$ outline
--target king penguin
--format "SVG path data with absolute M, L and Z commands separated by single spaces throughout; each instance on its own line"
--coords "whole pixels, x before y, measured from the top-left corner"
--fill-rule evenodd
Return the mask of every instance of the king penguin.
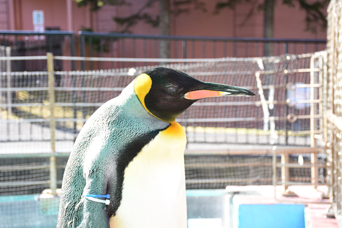
M 183 112 L 196 101 L 203 98 L 229 95 L 252 96 L 256 94 L 246 89 L 214 83 L 205 83 L 191 77 L 187 74 L 173 69 L 158 67 L 141 74 L 126 87 L 119 96 L 105 103 L 90 117 L 80 132 L 68 161 L 63 178 L 57 225 L 58 228 L 73 227 L 106 228 L 187 228 L 185 184 L 184 153 L 186 142 L 186 137 L 183 129 L 174 119 Z M 110 197 L 107 203 L 91 200 L 86 196 L 93 195 L 106 195 Z

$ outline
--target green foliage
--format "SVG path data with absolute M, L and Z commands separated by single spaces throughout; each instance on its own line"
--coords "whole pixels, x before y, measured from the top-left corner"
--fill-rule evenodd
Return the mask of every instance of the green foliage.
M 156 2 L 159 2 L 159 0 L 147 0 L 145 4 L 139 9 L 134 13 L 128 16 L 124 17 L 113 17 L 114 22 L 121 26 L 120 30 L 114 32 L 125 33 L 130 33 L 133 26 L 140 22 L 143 22 L 152 26 L 153 27 L 158 27 L 159 23 L 160 17 L 159 15 L 152 15 L 147 12 L 147 9 L 153 7 Z M 171 6 L 170 13 L 176 16 L 184 13 L 188 13 L 192 10 L 200 10 L 203 12 L 207 12 L 205 3 L 200 0 L 173 0 Z M 75 0 L 79 7 L 85 6 L 89 4 L 91 6 L 91 10 L 95 11 L 101 8 L 102 6 L 107 5 L 120 6 L 127 5 L 131 5 L 132 3 L 125 0 Z
M 228 0 L 224 1 L 221 1 L 216 4 L 214 13 L 217 14 L 221 11 L 220 10 L 224 9 L 225 8 L 233 9 L 237 6 L 236 5 L 240 4 L 244 2 L 251 2 L 251 0 Z
M 118 32 L 126 33 L 130 33 L 130 30 L 128 30 L 140 21 L 142 21 L 146 23 L 151 25 L 153 27 L 157 27 L 159 24 L 159 16 L 154 17 L 147 13 L 143 13 L 141 14 L 134 14 L 127 17 L 113 17 L 113 20 L 118 24 L 124 28 L 120 31 Z
M 125 1 L 127 0 L 74 0 L 77 4 L 78 8 L 79 7 L 85 6 L 89 4 L 91 8 L 92 11 L 95 11 L 99 9 L 104 5 L 111 5 L 120 6 L 129 4 Z
M 155 17 L 151 15 L 146 12 L 147 9 L 152 7 L 157 0 L 148 0 L 138 11 L 126 17 L 113 17 L 113 20 L 123 28 L 119 31 L 116 32 L 125 33 L 131 33 L 130 28 L 131 28 L 139 22 L 141 21 L 146 23 L 152 26 L 153 27 L 157 27 L 159 24 L 159 16 L 155 16 Z
M 294 7 L 299 4 L 300 9 L 304 10 L 306 14 L 305 20 L 306 24 L 305 30 L 315 33 L 317 32 L 317 27 L 326 28 L 327 22 L 324 12 L 329 4 L 330 0 L 278 0 L 280 3 L 289 7 Z M 114 32 L 126 33 L 130 33 L 133 26 L 140 22 L 143 22 L 152 26 L 152 27 L 156 27 L 159 25 L 160 15 L 152 15 L 147 12 L 147 9 L 153 7 L 155 3 L 160 0 L 147 0 L 145 4 L 133 14 L 123 17 L 113 17 L 113 19 L 117 24 L 121 26 L 120 30 Z M 172 4 L 171 5 L 170 13 L 176 16 L 184 13 L 188 13 L 192 10 L 200 10 L 203 12 L 208 12 L 205 3 L 200 0 L 170 0 Z M 222 10 L 226 8 L 233 9 L 239 4 L 244 3 L 252 3 L 251 9 L 245 19 L 240 26 L 242 26 L 247 22 L 254 12 L 254 9 L 262 10 L 266 9 L 263 3 L 260 4 L 258 0 L 220 0 L 215 4 L 214 14 L 218 14 Z M 126 0 L 75 0 L 79 7 L 89 5 L 91 6 L 91 10 L 95 11 L 106 5 L 121 6 L 134 4 Z
M 143 22 L 152 26 L 153 27 L 158 27 L 160 19 L 160 15 L 154 16 L 146 12 L 147 9 L 153 7 L 156 2 L 159 2 L 159 0 L 148 0 L 137 12 L 129 16 L 125 17 L 113 17 L 113 20 L 123 28 L 117 32 L 124 33 L 131 33 L 130 29 L 139 22 Z M 206 12 L 206 7 L 204 3 L 199 0 L 174 0 L 171 5 L 170 14 L 177 16 L 184 13 L 189 13 L 191 9 L 198 10 L 202 10 L 202 12 Z
M 313 33 L 317 33 L 317 27 L 321 27 L 324 30 L 327 26 L 327 21 L 325 16 L 323 12 L 325 11 L 330 1 L 331 0 L 318 0 L 314 1 L 306 0 L 281 0 L 281 4 L 285 5 L 289 7 L 294 7 L 298 4 L 300 8 L 305 11 L 306 15 L 305 19 L 306 25 L 305 30 Z M 251 2 L 255 3 L 258 0 L 226 0 L 224 1 L 220 1 L 216 4 L 214 13 L 219 13 L 223 9 L 227 8 L 234 9 L 238 3 L 239 4 L 246 2 Z M 266 5 L 262 4 L 258 4 L 257 8 L 260 10 L 264 10 Z M 254 9 L 254 3 L 252 7 Z
M 93 50 L 97 52 L 109 52 L 110 48 L 108 47 L 110 46 L 109 41 L 108 39 L 101 39 L 97 37 L 87 37 L 85 38 L 85 42 L 88 46 L 89 44 Z M 82 27 L 81 30 L 82 31 L 93 32 L 93 29 L 91 28 Z
M 320 0 L 313 2 L 314 1 L 302 0 L 283 0 L 283 4 L 287 5 L 291 7 L 294 7 L 296 1 L 299 4 L 300 8 L 304 10 L 306 13 L 305 22 L 306 20 L 306 30 L 316 34 L 317 31 L 317 25 L 324 29 L 327 27 L 327 21 L 326 17 L 323 12 L 325 11 L 330 1 L 331 0 Z
M 200 10 L 203 12 L 207 12 L 206 6 L 204 2 L 197 0 L 175 0 L 171 3 L 173 3 L 173 9 L 171 10 L 172 14 L 176 15 L 177 16 L 183 13 L 189 13 L 191 9 L 191 7 L 195 10 Z

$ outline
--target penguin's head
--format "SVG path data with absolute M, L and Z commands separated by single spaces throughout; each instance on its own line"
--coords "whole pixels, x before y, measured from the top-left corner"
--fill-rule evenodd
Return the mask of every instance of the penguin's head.
M 254 96 L 255 94 L 247 89 L 220 84 L 202 82 L 194 78 L 183 72 L 167 68 L 159 67 L 147 71 L 137 77 L 134 83 L 134 90 L 143 107 L 152 115 L 166 122 L 173 122 L 176 118 L 179 115 L 183 112 L 197 100 L 210 97 L 216 97 L 228 95 L 237 96 Z

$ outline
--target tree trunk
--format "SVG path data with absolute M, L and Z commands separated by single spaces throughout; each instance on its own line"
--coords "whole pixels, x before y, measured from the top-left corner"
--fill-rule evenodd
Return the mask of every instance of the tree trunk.
M 274 36 L 274 12 L 275 0 L 264 0 L 264 38 L 273 38 Z M 274 55 L 273 48 L 273 43 L 264 43 L 264 56 L 272 56 Z M 274 85 L 274 75 L 272 74 L 265 74 L 263 80 L 263 84 L 266 85 Z M 269 89 L 265 89 L 264 92 L 265 99 L 269 100 L 273 99 L 272 94 Z M 269 64 L 268 61 L 264 61 L 264 68 L 266 71 L 271 70 L 273 68 L 272 64 Z M 269 114 L 271 117 L 274 116 L 274 108 L 270 106 L 268 106 L 269 110 Z M 264 130 L 266 130 L 270 129 L 268 124 L 266 129 Z
M 171 22 L 170 24 L 171 17 L 170 0 L 159 0 L 159 15 L 160 19 L 159 26 L 159 34 L 162 35 L 170 35 L 170 28 Z M 160 40 L 159 47 L 159 57 L 162 58 L 169 58 L 170 56 L 170 41 L 168 40 Z
M 274 13 L 275 1 L 273 0 L 264 0 L 264 38 L 273 38 L 274 36 Z M 264 56 L 270 56 L 274 55 L 273 50 L 273 43 L 265 43 L 264 48 Z

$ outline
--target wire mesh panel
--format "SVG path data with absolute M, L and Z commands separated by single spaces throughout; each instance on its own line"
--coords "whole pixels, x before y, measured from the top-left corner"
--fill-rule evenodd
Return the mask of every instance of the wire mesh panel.
M 21 155 L 7 155 L 2 154 L 0 162 L 0 196 L 22 195 L 33 194 L 38 194 L 42 193 L 44 189 L 48 189 L 50 181 L 50 160 L 49 156 L 41 157 L 38 155 L 34 156 Z M 57 159 L 57 165 L 58 171 L 57 176 L 58 180 L 58 187 L 61 187 L 61 182 L 63 174 L 67 159 L 67 157 L 62 157 Z
M 38 227 L 50 228 L 56 227 L 57 222 L 58 206 L 58 200 L 50 198 L 55 201 L 52 201 L 48 198 L 39 198 L 39 195 L 23 195 L 19 196 L 0 196 L 0 216 L 1 222 L 0 227 L 6 228 L 9 227 L 21 227 L 25 228 Z M 17 215 L 20 214 L 20 216 Z
M 49 193 L 50 183 L 50 158 L 47 156 L 44 157 L 38 154 L 6 155 L 1 153 L 0 158 L 0 227 L 56 227 L 59 201 L 59 197 L 55 197 Z M 57 188 L 61 188 L 61 181 L 67 159 L 67 157 L 62 157 L 57 159 L 57 166 L 58 170 L 57 174 L 58 182 Z
M 203 81 L 220 83 L 244 87 L 253 91 L 259 96 L 253 97 L 233 97 L 209 98 L 197 102 L 177 119 L 186 128 L 189 143 L 207 143 L 283 145 L 293 145 L 306 146 L 310 145 L 309 133 L 310 123 L 310 61 L 311 55 L 295 56 L 288 55 L 279 57 L 265 58 L 236 59 L 231 58 L 195 63 L 189 63 L 169 64 L 164 66 L 184 71 L 196 78 Z M 56 71 L 54 78 L 56 107 L 55 112 L 57 124 L 56 141 L 72 141 L 87 119 L 101 104 L 119 95 L 123 88 L 127 85 L 139 74 L 158 65 L 115 69 L 110 69 L 99 71 Z M 49 141 L 48 126 L 49 118 L 47 72 L 8 72 L 3 71 L 1 76 L 2 84 L 2 100 L 3 131 L 8 133 L 0 136 L 2 141 L 30 141 L 34 140 Z M 60 150 L 68 150 L 59 144 Z
M 272 157 L 268 152 L 263 153 L 253 154 L 253 152 L 248 152 L 251 154 L 237 155 L 191 155 L 189 154 L 185 156 L 185 165 L 187 189 L 215 189 L 224 188 L 228 185 L 272 185 Z M 311 167 L 311 156 L 307 154 L 293 154 L 288 157 L 288 163 L 298 167 L 286 168 L 287 176 L 286 182 L 299 183 L 299 182 L 303 185 L 310 185 L 312 181 Z M 328 182 L 325 164 L 326 160 L 324 155 L 320 155 L 317 162 L 318 167 L 318 185 L 326 185 Z M 285 173 L 280 167 L 276 169 L 276 182 L 283 181 L 281 176 Z M 277 156 L 277 163 L 281 163 L 281 157 Z
M 250 89 L 260 95 L 253 97 L 230 97 L 210 98 L 196 102 L 192 107 L 177 119 L 185 127 L 188 134 L 188 143 L 262 144 L 267 145 L 273 144 L 278 145 L 293 145 L 306 146 L 310 145 L 309 133 L 310 123 L 310 65 L 311 55 L 287 55 L 278 57 L 264 58 L 230 58 L 207 60 L 195 63 L 182 63 L 161 65 L 183 71 L 200 80 L 244 87 Z M 127 80 L 129 74 L 136 76 L 148 69 L 159 66 L 146 62 L 147 66 L 137 68 L 134 63 L 129 62 L 130 67 L 113 70 L 95 71 L 83 71 L 84 78 L 80 81 L 76 72 L 56 72 L 62 74 L 61 78 L 68 78 L 69 84 L 73 79 L 67 75 L 73 74 L 74 80 L 78 82 L 77 86 L 86 85 L 81 89 L 77 89 L 76 96 L 84 101 L 82 115 L 85 117 L 98 106 L 99 100 L 105 100 L 115 96 L 125 86 L 121 83 L 130 82 L 134 77 Z M 92 87 L 100 87 L 105 84 L 107 86 L 97 90 Z M 313 71 L 320 71 L 316 67 Z M 314 102 L 318 103 L 319 97 Z M 319 83 L 314 86 L 319 87 Z
M 245 87 L 259 95 L 253 98 L 245 97 L 235 97 L 211 98 L 197 102 L 181 117 L 185 118 L 179 121 L 184 122 L 186 126 L 189 126 L 189 142 L 206 142 L 240 144 L 256 144 L 309 145 L 307 133 L 303 132 L 309 129 L 308 113 L 310 109 L 309 104 L 309 93 L 310 89 L 308 85 L 310 81 L 308 69 L 310 65 L 310 56 L 305 57 L 293 56 L 283 56 L 276 58 L 250 59 L 233 61 L 212 64 L 212 66 L 204 65 L 198 74 L 195 70 L 188 69 L 187 72 L 201 80 L 210 81 Z M 296 69 L 307 69 L 307 72 L 297 73 Z M 294 121 L 288 121 L 291 113 L 296 120 Z M 209 72 L 203 74 L 207 69 L 209 66 Z M 300 102 L 295 99 L 301 98 Z M 292 102 L 287 104 L 288 100 Z

